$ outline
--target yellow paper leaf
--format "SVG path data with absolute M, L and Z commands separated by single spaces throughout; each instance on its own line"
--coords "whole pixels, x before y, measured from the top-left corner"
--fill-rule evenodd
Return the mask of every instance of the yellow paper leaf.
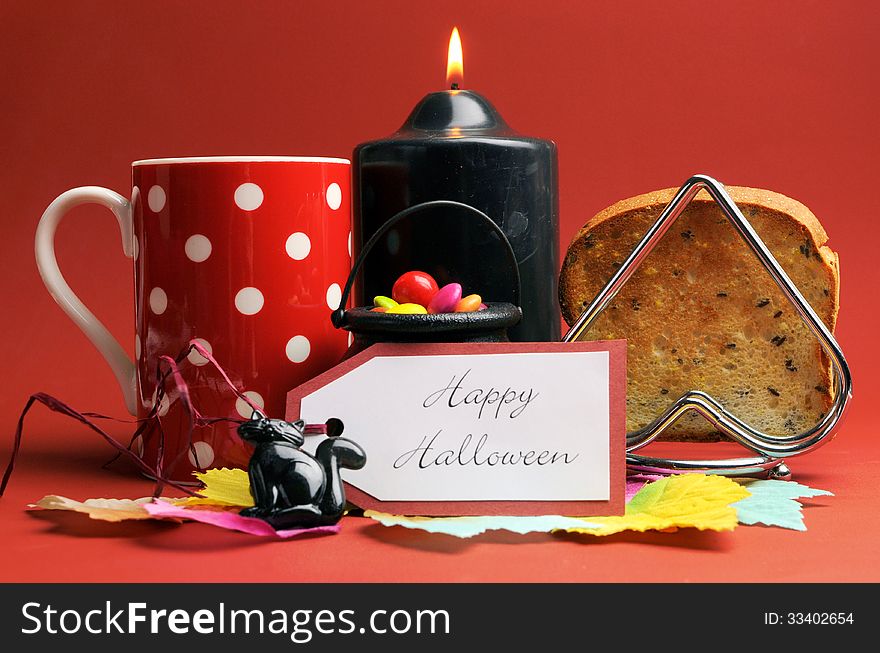
M 741 485 L 726 477 L 698 474 L 688 474 L 661 479 L 645 486 L 628 504 L 624 516 L 589 517 L 590 526 L 586 528 L 566 528 L 567 531 L 600 535 L 608 535 L 627 530 L 643 532 L 649 530 L 664 530 L 689 527 L 717 531 L 733 530 L 737 524 L 737 511 L 731 504 L 748 497 L 750 493 Z
M 249 478 L 246 470 L 235 468 L 215 468 L 202 473 L 197 472 L 193 474 L 206 486 L 198 492 L 203 497 L 190 497 L 173 500 L 173 504 L 188 506 L 198 505 L 209 506 L 223 506 L 250 507 L 254 505 L 250 490 Z
M 32 506 L 48 510 L 60 510 L 73 511 L 87 514 L 92 519 L 114 522 L 129 520 L 135 520 L 152 519 L 151 515 L 141 506 L 152 501 L 151 496 L 137 499 L 89 499 L 82 502 L 56 495 L 47 495 Z

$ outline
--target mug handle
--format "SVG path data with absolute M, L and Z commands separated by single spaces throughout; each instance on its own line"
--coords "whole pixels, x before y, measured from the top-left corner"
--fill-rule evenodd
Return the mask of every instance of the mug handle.
M 120 386 L 127 410 L 133 415 L 137 413 L 136 390 L 136 367 L 117 340 L 83 303 L 68 285 L 61 272 L 56 259 L 54 241 L 57 226 L 68 211 L 76 206 L 87 203 L 99 204 L 110 209 L 118 221 L 122 237 L 123 252 L 127 258 L 134 258 L 134 234 L 131 202 L 112 190 L 95 186 L 86 186 L 68 190 L 57 197 L 47 208 L 40 219 L 35 238 L 35 250 L 37 266 L 46 287 L 56 302 L 83 332 L 107 361 Z

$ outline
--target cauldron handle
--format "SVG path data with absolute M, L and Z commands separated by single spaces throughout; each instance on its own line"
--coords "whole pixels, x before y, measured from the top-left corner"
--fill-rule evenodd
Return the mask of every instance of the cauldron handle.
M 342 293 L 339 307 L 331 315 L 331 320 L 335 328 L 341 328 L 345 326 L 345 309 L 354 283 L 366 257 L 379 240 L 395 225 L 402 220 L 422 210 L 439 207 L 446 207 L 465 210 L 470 212 L 484 221 L 499 238 L 507 256 L 511 262 L 515 279 L 514 294 L 515 305 L 520 306 L 521 284 L 518 266 L 512 246 L 502 229 L 485 213 L 467 204 L 450 200 L 433 200 L 409 207 L 399 212 L 383 224 L 381 228 L 369 239 L 361 250 L 353 266 Z

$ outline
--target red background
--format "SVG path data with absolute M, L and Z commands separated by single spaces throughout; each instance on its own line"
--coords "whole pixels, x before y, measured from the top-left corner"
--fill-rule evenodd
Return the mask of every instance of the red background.
M 797 478 L 837 493 L 807 511 L 808 534 L 748 527 L 729 534 L 626 535 L 597 540 L 574 537 L 491 535 L 465 542 L 346 520 L 341 536 L 296 543 L 266 543 L 196 525 L 99 525 L 77 515 L 32 516 L 22 508 L 44 494 L 143 496 L 151 486 L 118 470 L 100 471 L 109 449 L 68 420 L 38 410 L 28 424 L 23 458 L 7 494 L 0 502 L 6 553 L 0 560 L 0 580 L 311 580 L 316 579 L 419 580 L 880 580 L 880 566 L 873 554 L 878 533 L 873 494 L 880 458 L 874 425 L 877 388 L 876 306 L 880 88 L 877 83 L 880 6 L 866 2 L 512 2 L 207 2 L 42 2 L 21 0 L 0 5 L 0 195 L 2 199 L 0 357 L 4 367 L 0 411 L 0 456 L 9 450 L 15 419 L 29 393 L 43 389 L 82 409 L 124 415 L 111 371 L 46 294 L 34 266 L 32 240 L 38 217 L 58 192 L 91 183 L 127 192 L 130 161 L 145 157 L 224 154 L 297 154 L 349 156 L 355 143 L 393 132 L 422 94 L 443 87 L 446 42 L 453 23 L 463 31 L 466 86 L 484 92 L 518 131 L 554 139 L 559 147 L 562 244 L 596 211 L 623 197 L 678 184 L 695 172 L 706 172 L 726 183 L 766 187 L 800 199 L 821 218 L 842 261 L 842 311 L 837 333 L 854 371 L 856 398 L 840 438 L 818 453 L 792 462 Z M 129 348 L 133 331 L 132 281 L 111 213 L 89 206 L 75 210 L 58 232 L 59 261 L 71 285 Z

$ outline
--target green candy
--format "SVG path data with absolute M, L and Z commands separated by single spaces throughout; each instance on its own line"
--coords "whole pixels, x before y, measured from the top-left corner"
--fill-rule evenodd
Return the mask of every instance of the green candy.
M 384 296 L 375 296 L 374 299 L 374 306 L 382 307 L 388 309 L 396 307 L 400 304 L 390 297 Z

